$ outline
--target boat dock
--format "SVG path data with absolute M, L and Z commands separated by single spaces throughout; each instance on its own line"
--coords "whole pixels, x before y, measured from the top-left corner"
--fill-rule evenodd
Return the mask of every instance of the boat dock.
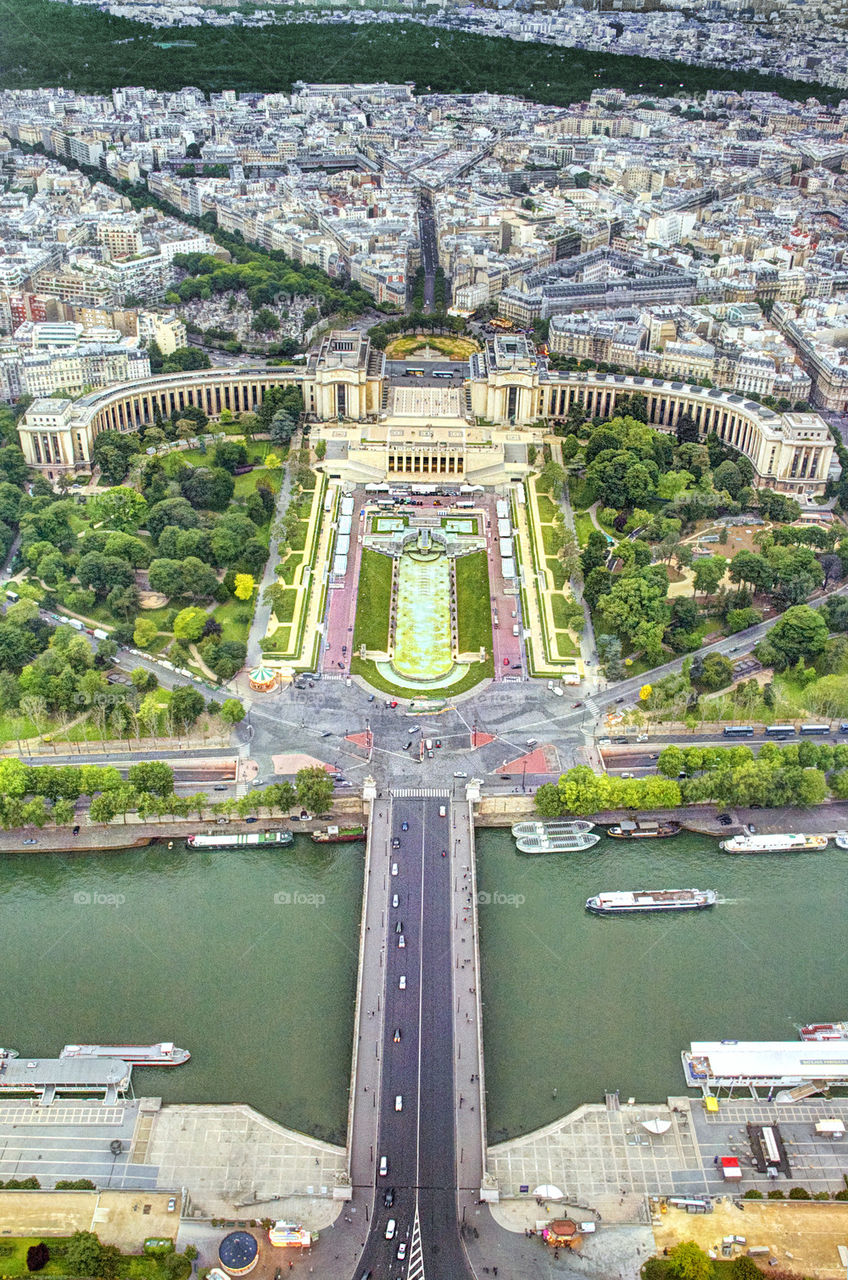
M 845 1086 L 848 1082 L 848 1041 L 742 1041 L 729 1040 L 717 1042 L 694 1042 L 681 1054 L 687 1086 L 701 1089 L 704 1095 L 715 1095 L 721 1090 L 747 1089 L 752 1097 L 759 1098 L 758 1089 L 766 1089 L 770 1098 L 776 1088 L 795 1091 L 798 1087 L 810 1085 L 815 1093 L 828 1086 Z
M 37 1094 L 41 1105 L 50 1105 L 58 1095 L 97 1092 L 103 1090 L 105 1105 L 113 1104 L 130 1090 L 132 1067 L 117 1058 L 73 1058 L 41 1059 L 20 1057 L 0 1061 L 0 1094 Z

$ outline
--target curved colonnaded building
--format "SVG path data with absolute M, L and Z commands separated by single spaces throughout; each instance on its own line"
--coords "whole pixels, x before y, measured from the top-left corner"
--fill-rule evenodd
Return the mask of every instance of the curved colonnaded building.
M 325 469 L 333 476 L 356 482 L 427 482 L 498 485 L 527 473 L 527 444 L 544 433 L 544 422 L 562 421 L 574 403 L 582 404 L 587 417 L 613 417 L 617 401 L 638 392 L 646 398 L 650 424 L 673 432 L 682 413 L 691 415 L 702 439 L 711 431 L 752 460 L 756 484 L 805 498 L 823 492 L 834 455 L 828 425 L 818 413 L 777 413 L 731 392 L 633 375 L 559 372 L 548 368 L 525 337 L 509 335 L 492 338 L 454 377 L 438 382 L 425 372 L 413 378 L 391 367 L 363 333 L 339 331 L 328 334 L 303 366 L 218 369 L 153 377 L 92 393 L 75 401 L 56 399 L 36 400 L 17 428 L 27 463 L 51 476 L 90 468 L 94 441 L 102 430 L 133 431 L 196 405 L 214 420 L 224 411 L 256 410 L 269 386 L 301 385 L 307 415 L 316 423 L 312 439 L 326 439 Z

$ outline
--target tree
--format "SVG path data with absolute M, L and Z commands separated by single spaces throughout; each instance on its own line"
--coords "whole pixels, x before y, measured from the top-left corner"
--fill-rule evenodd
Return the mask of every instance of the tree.
M 95 551 L 81 557 L 77 569 L 77 576 L 81 585 L 94 591 L 97 596 L 105 596 L 116 587 L 126 587 L 134 583 L 134 570 L 126 561 L 115 557 L 107 557 Z
M 241 573 L 236 573 L 235 582 L 234 594 L 238 600 L 246 601 L 250 599 L 254 593 L 256 586 L 255 580 L 251 574 Z
M 697 443 L 699 438 L 699 434 L 697 425 L 691 415 L 687 413 L 682 413 L 678 418 L 676 426 L 676 435 L 678 444 L 682 445 L 686 443 Z
M 555 818 L 561 816 L 564 812 L 562 800 L 557 784 L 552 783 L 545 783 L 536 788 L 535 801 L 536 810 L 542 818 Z
M 188 475 L 181 483 L 180 487 L 184 498 L 195 508 L 221 511 L 225 510 L 233 496 L 234 488 L 234 478 L 228 471 L 216 466 L 192 468 Z
M 295 777 L 296 796 L 298 802 L 311 813 L 318 814 L 326 812 L 331 806 L 333 794 L 333 782 L 326 770 L 319 766 L 312 766 L 300 770 Z
M 704 658 L 697 681 L 699 686 L 708 691 L 713 691 L 725 687 L 733 681 L 733 664 L 728 658 L 721 654 L 715 653 Z
M 671 1249 L 668 1256 L 668 1268 L 670 1273 L 679 1280 L 711 1280 L 712 1272 L 712 1263 L 707 1254 L 693 1241 L 682 1242 Z
M 144 497 L 134 489 L 128 486 L 121 485 L 96 496 L 89 503 L 88 510 L 94 523 L 100 521 L 123 533 L 133 533 L 143 525 L 147 511 L 147 503 Z
M 133 635 L 133 641 L 136 647 L 143 648 L 149 648 L 158 635 L 159 631 L 157 623 L 152 620 L 139 616 L 136 620 Z
M 582 552 L 580 558 L 582 571 L 585 579 L 595 569 L 605 565 L 609 552 L 609 546 L 607 535 L 594 528 L 589 535 L 586 546 Z
M 738 468 L 733 461 L 725 460 L 719 464 L 713 474 L 713 486 L 718 492 L 727 491 L 733 499 L 737 499 L 743 486 L 743 482 Z
M 768 635 L 767 642 L 769 648 L 776 658 L 776 664 L 783 668 L 794 665 L 799 658 L 811 658 L 822 652 L 827 642 L 828 632 L 827 623 L 819 611 L 811 608 L 807 605 L 798 605 L 790 608 L 780 617 Z
M 138 790 L 161 796 L 168 796 L 174 792 L 174 772 L 171 766 L 161 761 L 143 761 L 131 766 L 128 771 L 128 782 Z
M 179 640 L 193 642 L 199 640 L 203 632 L 207 619 L 206 611 L 197 607 L 189 607 L 179 612 L 174 621 L 173 630 L 175 638 Z
M 696 592 L 700 591 L 705 595 L 712 595 L 716 590 L 727 568 L 727 562 L 723 556 L 709 556 L 696 561 L 694 565 L 694 587 Z
M 182 594 L 184 585 L 183 565 L 181 561 L 164 558 L 153 559 L 149 569 L 148 580 L 151 590 L 159 592 L 170 598 Z
M 247 449 L 243 443 L 236 441 L 223 441 L 216 446 L 214 457 L 214 465 L 224 469 L 232 474 L 236 469 L 245 465 L 248 460 Z
M 246 713 L 244 708 L 240 702 L 235 698 L 231 698 L 224 701 L 219 710 L 219 714 L 222 720 L 232 725 L 239 723 L 244 719 Z
M 70 1238 L 65 1249 L 65 1266 L 71 1275 L 86 1277 L 102 1276 L 103 1248 L 98 1238 L 94 1233 L 86 1231 L 77 1231 Z M 92 801 L 92 811 L 96 802 Z
M 183 685 L 175 688 L 172 693 L 169 707 L 172 719 L 177 727 L 191 727 L 196 721 L 205 708 L 205 702 L 202 694 L 190 685 Z
M 158 502 L 150 509 L 147 520 L 147 529 L 153 539 L 157 542 L 162 532 L 166 526 L 172 525 L 184 530 L 196 528 L 199 522 L 196 512 L 190 503 L 183 497 L 165 498 Z

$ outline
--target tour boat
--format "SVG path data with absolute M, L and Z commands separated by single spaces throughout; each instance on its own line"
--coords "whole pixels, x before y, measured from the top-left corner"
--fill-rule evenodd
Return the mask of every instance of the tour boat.
M 809 1024 L 800 1028 L 800 1038 L 805 1041 L 821 1041 L 844 1040 L 848 1039 L 848 1023 L 844 1022 Z
M 222 832 L 209 834 L 201 833 L 191 835 L 187 837 L 187 844 L 194 848 L 219 848 L 239 846 L 290 845 L 293 841 L 293 834 L 289 831 L 261 831 L 257 832 L 227 834 Z
M 778 834 L 750 835 L 736 835 L 720 843 L 720 848 L 729 853 L 766 853 L 800 851 L 821 851 L 828 846 L 828 836 L 798 833 L 780 833 Z
M 596 915 L 697 910 L 713 907 L 717 900 L 716 890 L 680 889 L 676 890 L 632 891 L 604 891 L 588 899 L 585 908 Z
M 61 1059 L 82 1058 L 104 1058 L 115 1059 L 131 1065 L 162 1066 L 182 1065 L 190 1059 L 189 1051 L 176 1047 L 172 1042 L 162 1042 L 157 1044 L 149 1045 L 126 1044 L 98 1045 L 92 1044 L 66 1045 L 60 1053 Z
M 592 832 L 593 823 L 586 820 L 529 821 L 516 823 L 512 827 L 512 833 L 515 838 L 518 851 L 525 853 L 564 852 L 581 851 L 592 847 L 599 842 L 600 836 Z

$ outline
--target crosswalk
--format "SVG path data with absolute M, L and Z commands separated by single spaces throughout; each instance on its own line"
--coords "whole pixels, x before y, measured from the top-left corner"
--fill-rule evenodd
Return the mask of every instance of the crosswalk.
M 425 1280 L 425 1276 L 419 1217 L 417 1205 L 416 1209 L 410 1245 L 407 1275 L 407 1280 Z
M 448 789 L 428 788 L 410 788 L 406 789 L 402 788 L 391 788 L 390 793 L 393 798 L 448 798 L 451 794 Z

